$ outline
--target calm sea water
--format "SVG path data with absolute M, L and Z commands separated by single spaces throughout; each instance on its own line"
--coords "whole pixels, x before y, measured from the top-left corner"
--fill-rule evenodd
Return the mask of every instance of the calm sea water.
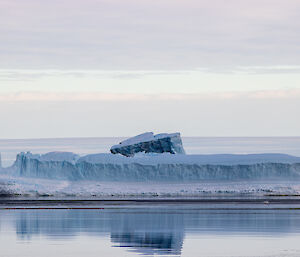
M 300 211 L 283 209 L 251 209 L 251 205 L 247 209 L 232 208 L 200 209 L 195 206 L 149 206 L 106 208 L 98 210 L 0 210 L 0 239 L 1 245 L 0 256 L 7 257 L 48 257 L 52 256 L 59 257 L 74 257 L 139 256 L 144 255 L 153 256 L 222 257 L 267 257 L 300 256 Z
M 252 153 L 283 153 L 298 156 L 300 156 L 300 137 L 269 137 L 251 138 L 209 137 L 183 137 L 183 144 L 188 154 L 208 154 L 231 153 L 241 154 Z M 4 140 L 0 140 L 0 151 L 2 154 L 2 158 L 3 166 L 11 165 L 15 159 L 17 153 L 24 151 L 30 151 L 33 153 L 45 153 L 51 151 L 71 151 L 82 155 L 94 153 L 108 152 L 111 146 L 120 142 L 123 138 L 61 138 L 59 139 L 26 139 Z

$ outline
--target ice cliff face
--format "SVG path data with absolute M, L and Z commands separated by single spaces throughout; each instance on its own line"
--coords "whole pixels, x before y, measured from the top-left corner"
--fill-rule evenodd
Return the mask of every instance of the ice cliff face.
M 140 152 L 149 153 L 162 153 L 167 152 L 173 154 L 177 153 L 179 154 L 183 154 L 185 153 L 180 135 L 180 133 L 166 134 L 167 133 L 154 135 L 153 132 L 149 132 L 133 137 L 121 142 L 117 145 L 112 146 L 110 150 L 112 154 L 121 154 L 127 157 L 131 157 L 135 154 Z
M 300 179 L 300 158 L 284 155 L 209 155 L 182 155 L 160 154 L 151 156 L 127 158 L 122 156 L 107 154 L 90 155 L 74 160 L 78 156 L 70 154 L 61 154 L 67 158 L 59 157 L 57 153 L 52 159 L 47 156 L 33 155 L 29 153 L 22 153 L 18 155 L 15 163 L 11 169 L 11 173 L 16 176 L 42 178 L 73 180 L 125 181 L 192 181 L 215 180 L 255 180 L 260 179 L 291 180 Z

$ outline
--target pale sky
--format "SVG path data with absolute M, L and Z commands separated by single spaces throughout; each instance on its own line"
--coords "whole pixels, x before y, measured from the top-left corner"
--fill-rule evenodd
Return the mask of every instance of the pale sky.
M 83 137 L 106 136 L 129 136 L 146 131 L 165 132 L 179 131 L 185 136 L 300 136 L 300 26 L 300 1 L 296 0 L 208 0 L 163 0 L 159 1 L 141 0 L 58 0 L 47 1 L 37 0 L 0 0 L 0 138 Z

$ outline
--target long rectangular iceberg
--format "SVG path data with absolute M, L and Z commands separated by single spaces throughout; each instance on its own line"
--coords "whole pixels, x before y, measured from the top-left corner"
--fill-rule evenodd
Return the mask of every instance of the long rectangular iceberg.
M 53 179 L 76 180 L 121 181 L 191 181 L 198 182 L 208 180 L 256 180 L 260 179 L 277 180 L 291 180 L 300 179 L 300 158 L 282 154 L 261 154 L 239 155 L 222 154 L 218 155 L 174 155 L 166 153 L 162 154 L 139 154 L 130 158 L 120 155 L 107 154 L 103 153 L 99 154 L 88 155 L 81 157 L 72 153 L 62 153 L 56 152 L 43 155 L 34 155 L 30 153 L 19 153 L 13 166 L 1 171 L 16 176 Z

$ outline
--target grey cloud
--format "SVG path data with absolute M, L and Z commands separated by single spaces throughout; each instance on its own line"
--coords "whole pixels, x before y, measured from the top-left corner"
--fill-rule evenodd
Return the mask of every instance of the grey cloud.
M 37 80 L 43 78 L 66 78 L 70 77 L 73 78 L 84 78 L 107 79 L 140 79 L 148 77 L 159 76 L 165 76 L 169 75 L 176 76 L 181 75 L 188 74 L 193 71 L 170 71 L 166 70 L 162 71 L 141 71 L 137 70 L 133 71 L 114 71 L 92 70 L 87 71 L 83 70 L 29 70 L 30 69 L 18 70 L 14 69 L 8 70 L 0 70 L 0 81 L 9 81 L 7 82 L 16 81 L 32 81 Z
M 118 0 L 88 0 L 84 1 L 74 0 L 48 1 L 30 0 L 26 1 L 16 0 L 2 0 L 0 4 L 0 33 L 1 37 L 0 54 L 0 68 L 69 69 L 143 70 L 147 69 L 164 70 L 193 69 L 199 67 L 209 67 L 213 69 L 250 65 L 300 65 L 300 20 L 299 16 L 300 8 L 300 2 L 296 0 L 285 1 L 279 0 L 231 0 L 225 1 L 219 0 L 187 1 L 171 0 L 158 1 Z

